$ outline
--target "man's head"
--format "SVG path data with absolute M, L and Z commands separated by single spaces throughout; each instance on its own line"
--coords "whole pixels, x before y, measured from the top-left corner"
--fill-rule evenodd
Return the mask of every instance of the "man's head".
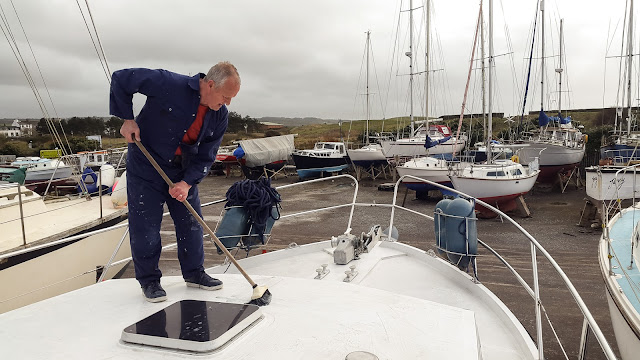
M 208 106 L 212 110 L 219 110 L 223 104 L 229 105 L 232 98 L 236 96 L 240 89 L 241 81 L 237 70 L 234 65 L 225 61 L 217 64 L 212 67 L 204 78 L 201 80 L 200 85 L 201 104 Z

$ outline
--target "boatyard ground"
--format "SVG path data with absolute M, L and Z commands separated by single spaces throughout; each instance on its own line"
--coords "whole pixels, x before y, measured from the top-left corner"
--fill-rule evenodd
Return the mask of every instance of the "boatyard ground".
M 604 284 L 598 264 L 597 248 L 602 229 L 578 226 L 585 203 L 585 189 L 570 186 L 564 194 L 557 188 L 536 186 L 525 198 L 531 214 L 527 219 L 513 213 L 512 217 L 546 249 L 562 268 L 577 290 L 613 348 L 617 351 L 605 295 Z M 583 316 L 560 277 L 546 259 L 538 252 L 537 256 L 542 302 L 547 314 L 542 317 L 546 359 L 565 359 L 563 351 L 557 344 L 554 333 L 547 320 L 548 315 L 569 358 L 577 358 L 583 321 Z M 313 213 L 302 218 L 284 219 L 277 221 L 265 250 L 270 251 L 282 249 L 295 244 L 299 245 L 329 239 L 346 231 L 349 209 L 343 208 L 321 213 Z M 480 246 L 478 261 L 478 278 L 510 308 L 532 337 L 536 338 L 534 301 L 501 262 Z M 508 221 L 497 218 L 478 220 L 478 237 L 502 255 L 533 288 L 531 245 L 526 238 Z M 349 202 L 353 194 L 354 183 L 344 178 L 331 178 L 320 183 L 280 190 L 283 214 Z M 432 221 L 404 211 L 397 211 L 393 225 L 398 228 L 400 241 L 424 250 L 434 249 L 434 226 Z M 388 228 L 390 208 L 356 208 L 352 225 L 352 234 L 367 232 L 372 226 L 378 224 Z M 209 175 L 199 186 L 202 204 L 222 199 L 230 186 L 243 178 L 237 173 L 229 177 Z M 391 180 L 360 180 L 357 203 L 390 204 L 393 197 L 393 191 L 380 191 L 378 186 Z M 406 194 L 405 207 L 431 215 L 438 199 L 416 199 L 415 192 L 410 191 Z M 160 268 L 164 275 L 181 275 L 175 249 L 162 253 Z M 215 246 L 205 239 L 205 268 L 222 263 L 225 258 L 217 254 Z M 203 215 L 210 227 L 214 228 L 221 217 L 222 203 L 203 208 Z M 175 235 L 170 217 L 165 217 L 162 226 L 163 245 L 175 242 Z M 595 338 L 590 335 L 587 359 L 604 359 Z M 272 180 L 273 187 L 300 182 L 294 172 L 286 176 Z M 397 199 L 401 204 L 405 198 L 405 188 L 401 186 Z M 124 277 L 133 277 L 133 267 L 130 265 Z M 235 253 L 239 259 L 247 255 L 242 251 Z M 398 281 L 416 281 L 399 277 Z M 260 251 L 252 251 L 249 255 L 255 255 Z

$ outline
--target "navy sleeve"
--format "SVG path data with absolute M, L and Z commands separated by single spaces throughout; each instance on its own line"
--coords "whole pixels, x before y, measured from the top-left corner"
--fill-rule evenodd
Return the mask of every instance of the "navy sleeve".
M 186 170 L 183 180 L 190 185 L 198 184 L 208 173 L 212 164 L 214 162 L 228 124 L 228 111 L 225 105 L 213 117 L 212 122 L 213 130 L 210 136 L 205 136 L 198 146 L 198 154 L 193 157 Z
M 112 76 L 110 92 L 110 114 L 126 120 L 130 120 L 134 119 L 132 98 L 135 93 L 140 93 L 149 97 L 158 95 L 164 81 L 164 70 L 155 70 L 140 68 L 134 68 L 115 71 Z

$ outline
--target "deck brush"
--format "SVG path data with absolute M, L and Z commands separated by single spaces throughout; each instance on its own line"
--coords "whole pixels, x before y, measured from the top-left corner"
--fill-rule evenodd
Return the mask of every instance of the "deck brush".
M 272 296 L 270 292 L 266 286 L 258 286 L 257 284 L 253 286 L 253 293 L 251 299 L 247 304 L 255 305 L 260 306 L 264 306 L 269 305 L 271 300 Z

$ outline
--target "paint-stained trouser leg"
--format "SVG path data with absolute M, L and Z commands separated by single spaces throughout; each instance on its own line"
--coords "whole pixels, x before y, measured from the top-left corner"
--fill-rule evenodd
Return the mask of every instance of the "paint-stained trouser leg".
M 144 286 L 153 281 L 159 281 L 162 274 L 158 266 L 161 250 L 161 242 L 160 231 L 164 203 L 168 194 L 166 185 L 143 180 L 132 174 L 127 174 L 128 213 L 131 249 L 134 264 L 136 279 Z
M 174 222 L 178 246 L 178 257 L 181 267 L 183 278 L 188 279 L 203 271 L 204 254 L 203 243 L 203 230 L 198 222 L 184 205 L 175 199 L 169 198 L 167 204 L 172 218 Z M 202 216 L 199 195 L 197 185 L 193 185 L 190 189 L 187 200 L 196 211 L 201 218 Z

